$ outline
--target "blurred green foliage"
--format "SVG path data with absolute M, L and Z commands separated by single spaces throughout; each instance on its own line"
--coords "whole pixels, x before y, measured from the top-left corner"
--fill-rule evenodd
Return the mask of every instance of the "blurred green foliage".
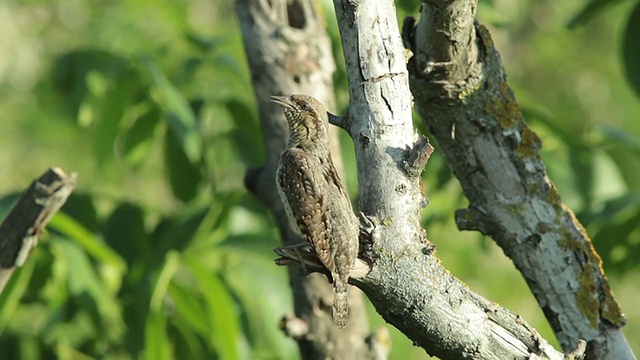
M 2 148 L 0 182 L 0 215 L 5 216 L 19 192 L 50 165 L 79 173 L 79 187 L 62 211 L 52 221 L 39 245 L 0 296 L 0 350 L 6 359 L 141 359 L 297 359 L 296 345 L 277 330 L 278 319 L 292 307 L 285 269 L 273 266 L 271 249 L 278 244 L 278 235 L 264 207 L 243 189 L 244 170 L 262 164 L 264 152 L 247 66 L 232 1 L 121 0 L 112 2 L 79 0 L 10 0 L 0 3 L 0 43 L 4 50 L 0 62 L 0 140 Z M 592 237 L 630 322 L 625 329 L 630 340 L 640 338 L 640 310 L 634 307 L 640 250 L 640 104 L 638 90 L 640 4 L 635 1 L 517 1 L 480 1 L 479 18 L 488 22 L 527 120 L 543 139 L 542 156 L 565 201 L 574 209 Z M 457 233 L 451 213 L 467 203 L 437 149 L 423 177 L 432 204 L 424 210 L 425 225 L 446 267 L 480 293 L 519 312 L 549 339 L 553 335 L 519 274 L 493 243 L 473 233 Z M 337 60 L 336 91 L 342 110 L 347 106 L 346 80 L 331 6 L 323 5 Z M 393 358 L 426 358 L 423 352 L 393 330 Z M 346 168 L 353 169 L 354 162 L 347 135 L 342 135 Z M 418 10 L 415 2 L 399 1 L 399 19 Z M 352 194 L 356 194 L 355 170 L 346 175 Z M 370 310 L 373 326 L 383 326 L 383 321 Z

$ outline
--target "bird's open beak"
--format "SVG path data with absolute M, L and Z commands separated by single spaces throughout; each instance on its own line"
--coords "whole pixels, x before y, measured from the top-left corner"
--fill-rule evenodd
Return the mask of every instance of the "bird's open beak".
M 293 108 L 293 106 L 289 97 L 287 96 L 271 96 L 271 101 L 280 105 L 284 107 L 291 108 Z

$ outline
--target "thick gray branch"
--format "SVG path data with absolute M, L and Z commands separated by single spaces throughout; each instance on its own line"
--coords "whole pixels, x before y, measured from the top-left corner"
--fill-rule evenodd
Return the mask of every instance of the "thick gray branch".
M 317 11 L 317 5 L 314 1 L 302 0 L 237 0 L 236 5 L 259 111 L 262 132 L 267 148 L 267 161 L 261 168 L 248 170 L 245 180 L 248 189 L 269 207 L 280 229 L 285 245 L 303 242 L 291 229 L 275 186 L 275 173 L 281 153 L 287 140 L 287 126 L 281 109 L 269 100 L 272 95 L 306 94 L 316 97 L 330 110 L 335 111 L 332 76 L 335 68 L 330 41 L 324 27 L 324 21 Z M 357 289 L 352 289 L 349 296 L 350 318 L 346 329 L 338 330 L 331 317 L 332 289 L 326 278 L 318 274 L 302 277 L 297 274 L 297 267 L 289 266 L 291 285 L 293 290 L 295 315 L 286 316 L 281 324 L 283 331 L 298 342 L 302 359 L 357 359 L 376 358 L 365 340 L 369 335 L 369 327 L 364 308 L 362 296 Z M 332 153 L 334 161 L 341 160 L 334 128 Z
M 461 184 L 470 203 L 469 208 L 457 212 L 456 221 L 461 230 L 476 230 L 493 237 L 522 273 L 565 350 L 572 349 L 580 338 L 588 342 L 587 357 L 593 359 L 634 359 L 619 328 L 624 324 L 622 313 L 611 291 L 599 257 L 595 252 L 585 231 L 573 214 L 562 202 L 538 154 L 541 142 L 525 123 L 516 100 L 509 86 L 498 54 L 487 30 L 474 23 L 476 1 L 431 1 L 423 2 L 420 22 L 410 19 L 405 22 L 403 38 L 415 55 L 409 63 L 411 87 L 420 117 L 427 124 L 446 160 Z
M 367 295 L 382 316 L 430 354 L 447 359 L 473 358 L 484 359 L 564 358 L 563 354 L 554 349 L 517 315 L 475 294 L 443 268 L 435 256 L 434 249 L 420 225 L 420 212 L 425 198 L 420 189 L 418 172 L 406 164 L 416 164 L 430 152 L 425 141 L 418 139 L 412 126 L 411 115 L 411 100 L 404 54 L 398 29 L 393 2 L 389 0 L 372 1 L 334 0 L 342 40 L 349 79 L 350 105 L 346 127 L 354 140 L 357 159 L 361 210 L 377 219 L 378 223 L 372 234 L 372 249 L 373 269 L 368 275 L 352 279 Z M 433 64 L 438 68 L 438 62 L 448 62 L 446 56 Z
M 4 288 L 15 268 L 24 264 L 31 250 L 37 245 L 38 239 L 46 225 L 65 202 L 75 187 L 76 174 L 67 175 L 60 168 L 52 168 L 47 171 L 29 187 L 0 226 L 0 292 Z

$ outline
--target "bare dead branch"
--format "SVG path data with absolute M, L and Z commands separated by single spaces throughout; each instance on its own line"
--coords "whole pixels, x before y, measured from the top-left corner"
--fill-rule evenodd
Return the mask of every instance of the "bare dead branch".
M 23 265 L 32 250 L 37 245 L 38 240 L 46 225 L 65 202 L 75 187 L 76 173 L 68 175 L 58 168 L 50 168 L 38 179 L 32 183 L 16 204 L 0 226 L 0 292 L 3 290 L 15 268 Z

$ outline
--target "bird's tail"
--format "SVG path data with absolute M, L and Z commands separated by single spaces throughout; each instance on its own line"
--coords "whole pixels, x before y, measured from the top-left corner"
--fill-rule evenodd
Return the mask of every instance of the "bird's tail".
M 348 319 L 348 310 L 347 287 L 347 279 L 341 279 L 338 277 L 334 277 L 334 299 L 332 313 L 335 322 L 337 327 L 341 329 L 345 327 Z

